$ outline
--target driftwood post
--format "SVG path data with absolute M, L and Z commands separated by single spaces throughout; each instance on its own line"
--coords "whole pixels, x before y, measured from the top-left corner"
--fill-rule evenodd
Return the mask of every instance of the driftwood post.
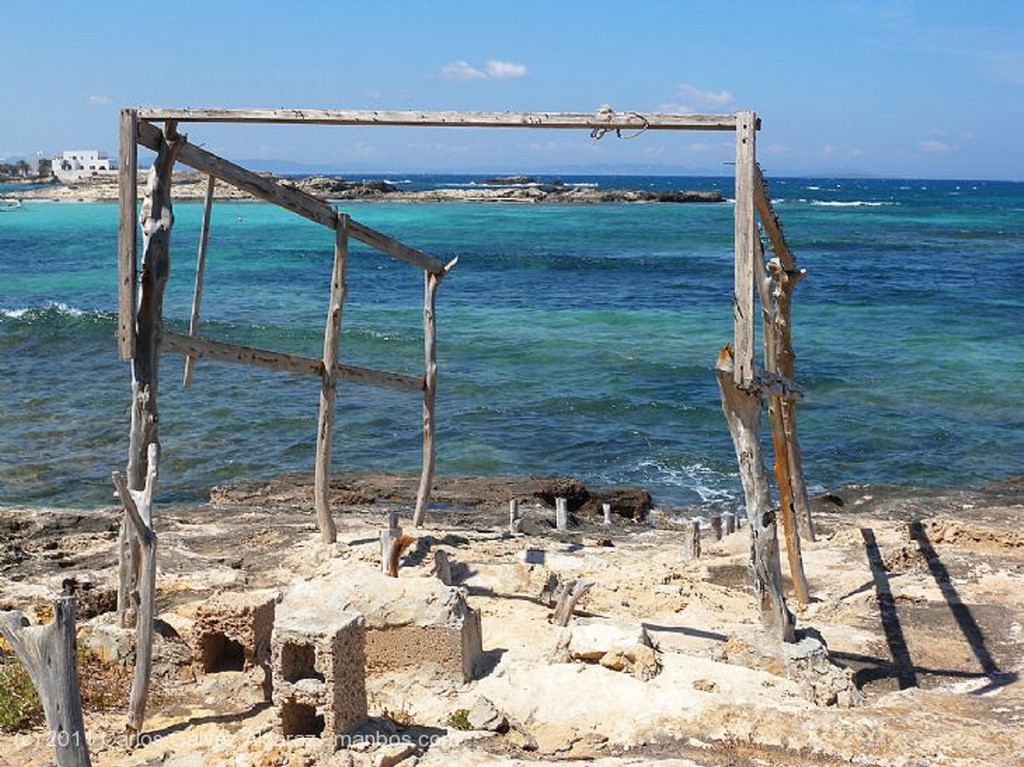
M 699 519 L 694 518 L 689 521 L 684 529 L 684 560 L 691 561 L 699 559 L 701 555 L 701 542 L 700 523 Z
M 566 498 L 557 497 L 555 500 L 556 508 L 556 529 L 560 531 L 567 531 L 569 515 L 568 510 L 568 502 Z
M 193 337 L 197 334 L 202 297 L 206 258 L 209 236 L 209 231 L 216 178 L 211 175 L 208 180 L 204 201 L 204 205 L 198 249 L 193 298 L 191 309 L 189 327 L 189 336 Z M 184 365 L 183 387 L 187 389 L 190 385 L 196 357 L 187 354 Z
M 518 533 L 522 531 L 522 526 L 523 522 L 520 515 L 518 499 L 513 499 L 509 501 L 509 533 Z
M 736 453 L 744 492 L 747 518 L 750 522 L 751 546 L 751 566 L 755 594 L 759 602 L 762 623 L 769 633 L 786 642 L 794 641 L 794 619 L 786 604 L 781 584 L 781 571 L 775 514 L 771 507 L 770 487 L 758 436 L 762 405 L 760 393 L 738 387 L 734 382 L 733 355 L 731 347 L 727 345 L 720 354 L 716 364 L 716 373 L 721 393 L 724 411 Z
M 434 272 L 424 271 L 424 341 L 425 369 L 422 414 L 423 433 L 422 460 L 422 467 L 413 520 L 414 527 L 420 527 L 424 520 L 429 499 L 436 460 L 435 429 L 435 416 L 437 369 L 435 303 L 440 276 Z
M 337 533 L 330 506 L 330 468 L 332 433 L 336 392 L 338 351 L 343 305 L 347 289 L 345 280 L 348 245 L 349 216 L 338 213 L 337 218 L 335 247 L 331 281 L 330 300 L 325 329 L 323 354 L 314 483 L 314 497 L 319 530 L 324 543 L 336 542 Z
M 159 138 L 157 154 L 148 176 L 146 195 L 142 208 L 143 258 L 138 307 L 136 312 L 134 354 L 132 358 L 132 395 L 127 480 L 130 489 L 140 491 L 145 488 L 149 446 L 158 442 L 158 418 L 157 407 L 158 371 L 163 320 L 163 297 L 170 270 L 170 236 L 173 223 L 173 213 L 170 195 L 172 172 L 180 142 L 173 123 L 168 123 Z M 131 595 L 136 593 L 139 580 L 139 543 L 126 516 L 122 521 L 119 539 L 118 619 L 122 627 L 131 627 L 136 619 L 138 604 L 132 601 Z M 122 226 L 126 224 L 127 218 L 122 218 Z
M 53 601 L 54 621 L 44 626 L 30 626 L 21 611 L 0 612 L 0 633 L 13 650 L 32 680 L 43 707 L 50 741 L 53 746 L 58 767 L 89 767 L 90 763 L 82 712 L 77 669 L 75 614 L 75 599 L 69 596 L 62 596 Z
M 774 325 L 772 334 L 778 373 L 791 381 L 795 379 L 795 353 L 792 346 L 791 323 L 792 291 L 806 273 L 798 267 L 784 235 L 781 222 L 771 204 L 766 182 L 759 167 L 755 167 L 755 189 L 754 202 L 775 256 L 768 266 L 774 286 Z M 793 502 L 797 526 L 804 540 L 814 541 L 815 537 L 802 464 L 802 453 L 796 431 L 796 401 L 784 398 L 779 407 L 787 451 Z
M 403 531 L 399 523 L 399 516 L 398 512 L 388 512 L 388 527 L 380 531 L 379 535 L 380 545 L 381 572 L 388 573 L 389 561 L 392 552 L 395 545 L 403 536 Z
M 136 658 L 126 726 L 129 744 L 133 747 L 137 744 L 143 726 L 151 676 L 155 607 L 156 550 L 157 539 L 152 527 L 152 501 L 156 483 L 159 459 L 157 444 L 149 445 L 148 456 L 148 472 L 144 489 L 140 491 L 130 489 L 120 472 L 112 473 L 112 479 L 139 547 L 139 580 L 138 615 L 136 629 Z
M 721 516 L 724 527 L 724 535 L 732 535 L 736 530 L 736 515 L 732 512 L 724 512 Z
M 612 525 L 612 509 L 611 504 L 607 503 L 602 503 L 603 520 L 603 524 L 608 525 Z

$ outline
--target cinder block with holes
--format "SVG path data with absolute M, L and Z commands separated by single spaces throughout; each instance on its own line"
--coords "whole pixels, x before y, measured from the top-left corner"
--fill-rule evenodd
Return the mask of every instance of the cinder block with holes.
M 226 592 L 215 595 L 197 608 L 192 635 L 193 666 L 198 674 L 209 674 L 227 671 L 248 671 L 258 667 L 264 670 L 262 685 L 265 698 L 270 700 L 272 677 L 270 663 L 271 638 L 275 619 L 275 607 L 281 595 L 275 589 L 239 593 Z
M 284 737 L 321 737 L 327 750 L 335 750 L 339 737 L 363 724 L 367 718 L 365 675 L 365 633 L 363 616 L 352 613 L 340 613 L 317 609 L 318 605 L 303 605 L 300 609 L 279 614 L 272 641 L 273 701 L 278 714 L 278 729 Z

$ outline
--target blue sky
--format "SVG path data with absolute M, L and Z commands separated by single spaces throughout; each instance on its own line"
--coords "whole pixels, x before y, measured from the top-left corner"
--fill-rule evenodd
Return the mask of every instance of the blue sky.
M 72 148 L 116 149 L 117 111 L 125 105 L 590 112 L 607 103 L 619 111 L 729 113 L 749 107 L 762 117 L 758 157 L 769 175 L 849 174 L 931 178 L 1024 178 L 1024 2 L 1006 1 L 697 2 L 658 0 L 373 1 L 345 2 L 180 0 L 160 5 L 122 1 L 7 0 L 3 5 L 0 51 L 0 157 L 9 159 Z M 271 158 L 360 172 L 436 171 L 535 172 L 568 170 L 729 173 L 731 134 L 651 132 L 624 142 L 610 135 L 593 142 L 585 131 L 217 126 L 191 125 L 184 128 L 192 140 L 233 159 Z

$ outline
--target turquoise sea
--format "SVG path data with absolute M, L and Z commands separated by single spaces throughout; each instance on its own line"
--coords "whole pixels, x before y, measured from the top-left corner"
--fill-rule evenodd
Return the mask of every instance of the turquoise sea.
M 355 219 L 458 266 L 439 288 L 438 470 L 448 474 L 567 474 L 594 484 L 636 484 L 647 487 L 661 506 L 733 507 L 739 502 L 739 481 L 711 367 L 720 346 L 731 338 L 732 204 L 561 205 L 373 202 L 342 205 Z M 808 277 L 795 289 L 794 328 L 798 379 L 807 391 L 798 419 L 808 481 L 816 489 L 854 482 L 969 486 L 1024 472 L 1024 184 L 999 182 L 779 178 L 770 186 L 789 241 Z M 0 213 L 0 504 L 97 505 L 111 503 L 110 472 L 125 466 L 131 371 L 116 355 L 116 204 L 27 202 L 19 210 Z M 169 354 L 162 362 L 160 401 L 163 452 L 159 499 L 164 502 L 202 501 L 213 484 L 312 468 L 319 383 L 313 378 L 200 360 L 191 390 L 182 391 L 182 358 Z M 313 356 L 321 354 L 333 233 L 267 204 L 224 202 L 214 206 L 201 332 L 209 337 Z M 357 245 L 350 262 L 341 355 L 344 362 L 415 375 L 423 372 L 421 272 Z M 420 457 L 420 398 L 415 394 L 342 384 L 333 456 L 334 468 L 418 472 Z M 186 330 L 202 206 L 177 203 L 172 272 L 165 308 L 169 327 Z M 731 197 L 731 178 L 561 177 L 563 181 L 629 188 L 718 188 Z M 410 188 L 479 183 L 470 176 L 391 177 Z

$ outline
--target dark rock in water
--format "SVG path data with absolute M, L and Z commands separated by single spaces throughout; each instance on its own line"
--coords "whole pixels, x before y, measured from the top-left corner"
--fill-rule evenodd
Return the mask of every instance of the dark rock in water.
M 566 498 L 569 512 L 574 513 L 584 506 L 593 497 L 583 483 L 575 479 L 564 477 L 536 479 L 540 487 L 532 495 L 549 507 L 554 508 L 556 504 L 555 498 Z
M 512 175 L 510 176 L 500 176 L 484 179 L 481 183 L 488 186 L 523 185 L 528 184 L 536 184 L 537 180 L 531 176 L 521 175 Z
M 632 487 L 609 487 L 594 491 L 591 497 L 580 509 L 580 514 L 603 518 L 603 504 L 610 503 L 613 514 L 638 522 L 642 522 L 653 507 L 653 499 L 650 493 L 642 488 Z
M 656 202 L 681 203 L 706 202 L 724 202 L 725 199 L 721 193 L 717 191 L 700 191 L 670 190 L 656 193 L 655 198 Z

